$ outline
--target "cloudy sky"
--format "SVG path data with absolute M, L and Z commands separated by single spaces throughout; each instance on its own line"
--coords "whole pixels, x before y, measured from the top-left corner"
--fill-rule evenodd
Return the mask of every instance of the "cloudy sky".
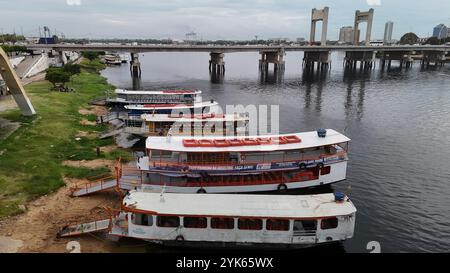
M 403 0 L 237 0 L 95 0 L 0 0 L 0 29 L 3 33 L 14 32 L 28 35 L 38 35 L 39 26 L 48 26 L 53 32 L 64 33 L 67 37 L 128 38 L 185 38 L 185 33 L 195 31 L 201 39 L 252 39 L 257 35 L 261 38 L 286 37 L 290 38 L 309 37 L 311 9 L 330 6 L 328 33 L 328 39 L 337 39 L 340 26 L 353 24 L 355 9 L 367 10 L 371 7 L 375 9 L 373 38 L 382 38 L 386 20 L 394 21 L 394 38 L 398 38 L 404 33 L 412 31 L 421 36 L 431 35 L 433 27 L 441 22 L 450 25 L 450 1 L 444 0 L 409 1 Z

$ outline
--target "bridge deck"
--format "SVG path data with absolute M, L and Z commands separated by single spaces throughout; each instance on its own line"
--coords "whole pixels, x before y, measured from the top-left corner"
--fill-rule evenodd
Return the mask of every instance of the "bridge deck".
M 364 46 L 342 45 L 310 46 L 264 46 L 260 45 L 238 46 L 199 45 L 126 45 L 104 44 L 88 44 L 84 45 L 74 44 L 33 44 L 26 47 L 30 49 L 36 50 L 41 49 L 53 49 L 57 51 L 104 51 L 127 52 L 139 53 L 140 52 L 220 52 L 224 53 L 241 52 L 259 52 L 263 51 L 270 52 L 282 50 L 287 51 L 450 51 L 450 45 L 403 45 L 381 46 Z

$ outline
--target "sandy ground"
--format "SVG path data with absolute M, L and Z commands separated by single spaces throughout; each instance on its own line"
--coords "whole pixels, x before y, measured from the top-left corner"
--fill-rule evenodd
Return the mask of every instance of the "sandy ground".
M 68 160 L 63 162 L 63 165 L 74 167 L 79 167 L 96 169 L 97 168 L 103 167 L 107 167 L 111 169 L 111 170 L 115 170 L 114 169 L 115 162 L 110 160 L 102 159 L 96 159 L 87 161 L 89 160 L 74 161 Z
M 65 245 L 70 241 L 75 240 L 79 242 L 83 252 L 111 252 L 115 246 L 115 243 L 107 241 L 102 237 L 88 235 L 80 237 L 68 239 L 57 239 L 56 234 L 61 227 L 73 221 L 88 221 L 96 216 L 106 216 L 106 214 L 98 215 L 97 207 L 102 206 L 117 207 L 120 201 L 119 196 L 114 191 L 101 193 L 86 197 L 74 198 L 70 197 L 68 187 L 65 187 L 52 194 L 44 196 L 28 204 L 25 213 L 21 215 L 8 218 L 0 222 L 0 252 L 68 252 Z M 80 181 L 66 179 L 66 184 L 69 185 Z
M 106 108 L 102 106 L 98 106 L 94 105 L 89 108 L 90 109 L 80 108 L 78 112 L 83 115 L 88 115 L 93 114 L 97 116 L 99 116 L 106 115 L 108 112 Z

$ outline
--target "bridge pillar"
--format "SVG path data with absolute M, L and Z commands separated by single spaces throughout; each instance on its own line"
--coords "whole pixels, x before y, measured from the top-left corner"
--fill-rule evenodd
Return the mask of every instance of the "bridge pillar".
M 344 59 L 344 65 L 345 69 L 351 70 L 355 70 L 357 67 L 359 62 L 360 71 L 361 70 L 369 70 L 373 68 L 374 68 L 375 62 L 375 51 L 346 51 L 346 55 Z
M 139 58 L 138 53 L 131 53 L 130 70 L 132 77 L 141 77 L 141 70 Z
M 421 63 L 422 68 L 424 68 L 426 66 L 427 68 L 431 66 L 429 65 L 438 66 L 443 66 L 447 60 L 446 53 L 445 51 L 424 51 L 423 53 L 423 57 Z
M 310 43 L 310 45 L 314 45 L 315 41 L 316 23 L 319 21 L 322 21 L 321 45 L 326 45 L 327 37 L 327 30 L 328 20 L 329 8 L 327 7 L 322 8 L 324 9 L 312 9 L 311 22 Z
M 260 51 L 261 57 L 259 61 L 259 68 L 260 72 L 265 73 L 267 73 L 269 69 L 269 64 L 273 62 L 274 72 L 280 73 L 284 72 L 285 68 L 285 63 L 284 59 L 285 51 L 281 49 L 277 51 Z
M 0 46 L 0 74 L 4 80 L 9 90 L 17 104 L 22 111 L 22 115 L 27 116 L 31 116 L 36 114 L 35 110 L 24 89 L 18 77 L 9 61 L 8 57 Z
M 354 45 L 358 45 L 360 37 L 359 36 L 359 24 L 363 22 L 367 22 L 365 45 L 368 46 L 370 45 L 371 33 L 372 29 L 373 19 L 374 9 L 371 8 L 370 10 L 366 12 L 362 12 L 358 10 L 355 13 L 355 18 L 353 32 L 354 30 Z
M 211 52 L 210 54 L 209 69 L 210 73 L 219 74 L 224 74 L 225 72 L 225 63 L 223 59 L 224 59 L 224 53 L 216 52 Z
M 384 52 L 380 52 L 381 68 L 383 71 L 387 63 L 388 69 L 392 68 L 391 67 L 391 64 L 393 60 L 395 61 L 399 61 L 400 67 L 400 68 L 404 68 L 402 67 L 408 68 L 412 67 L 414 60 L 412 56 L 413 56 L 413 52 L 409 51 L 382 51 Z
M 315 64 L 317 64 L 317 70 L 320 71 L 326 71 L 330 69 L 331 67 L 331 51 L 305 51 L 302 66 L 304 70 L 310 71 L 314 71 Z
M 66 65 L 68 62 L 67 57 L 64 51 L 60 51 L 58 52 L 59 58 L 60 60 L 63 65 Z

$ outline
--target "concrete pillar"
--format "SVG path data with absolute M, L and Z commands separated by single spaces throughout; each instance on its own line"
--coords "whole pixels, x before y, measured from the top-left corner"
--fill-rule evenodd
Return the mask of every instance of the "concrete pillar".
M 9 61 L 8 57 L 0 46 L 0 73 L 6 84 L 9 90 L 22 112 L 22 115 L 27 116 L 31 116 L 36 114 L 35 110 L 31 102 L 27 96 L 23 87 L 18 77 Z
M 131 53 L 130 70 L 132 77 L 141 77 L 141 69 L 140 64 L 139 57 L 138 53 Z
M 275 51 L 260 52 L 261 56 L 261 60 L 260 58 L 259 63 L 260 71 L 263 73 L 267 73 L 269 68 L 269 64 L 271 64 L 272 63 L 274 67 L 274 71 L 280 73 L 284 71 L 285 69 L 285 62 L 283 58 L 284 58 L 285 53 L 283 49 L 279 49 L 281 50 Z
M 326 45 L 327 37 L 327 28 L 328 22 L 329 8 L 327 7 L 322 8 L 324 9 L 312 9 L 311 22 L 310 43 L 312 45 L 315 41 L 316 24 L 318 21 L 322 21 L 321 45 Z
M 359 30 L 359 24 L 363 22 L 367 22 L 365 45 L 368 46 L 370 45 L 371 33 L 372 29 L 373 19 L 374 9 L 370 9 L 370 10 L 366 12 L 362 12 L 358 10 L 355 12 L 354 29 L 353 27 L 354 35 L 354 45 L 358 45 L 359 43 L 359 34 L 358 36 Z
M 209 71 L 212 73 L 216 73 L 223 74 L 225 73 L 225 62 L 223 61 L 224 57 L 224 53 L 216 52 L 211 52 L 210 55 L 209 67 Z

